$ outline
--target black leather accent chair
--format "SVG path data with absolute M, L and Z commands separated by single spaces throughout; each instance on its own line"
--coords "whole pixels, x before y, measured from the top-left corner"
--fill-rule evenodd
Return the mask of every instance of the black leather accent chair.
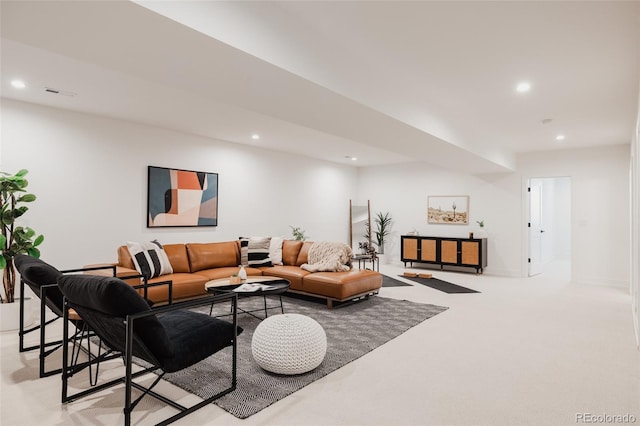
M 63 301 L 64 297 L 58 288 L 57 280 L 63 275 L 93 272 L 106 269 L 111 276 L 116 276 L 116 265 L 90 267 L 62 270 L 58 269 L 40 259 L 23 254 L 19 254 L 14 257 L 14 263 L 20 275 L 20 294 L 25 295 L 25 286 L 29 287 L 40 300 L 40 317 L 39 324 L 25 331 L 25 315 L 24 298 L 20 297 L 19 340 L 19 351 L 22 352 L 39 349 L 39 377 L 45 377 L 60 373 L 62 367 L 46 370 L 46 358 L 62 347 L 63 339 L 47 340 L 46 333 L 47 326 L 63 317 Z M 91 334 L 82 320 L 77 314 L 73 313 L 69 316 L 69 320 L 75 327 L 74 334 L 70 339 L 79 343 L 85 335 Z M 172 281 L 166 281 L 150 284 L 140 275 L 134 275 L 120 278 L 124 279 L 140 279 L 142 284 L 132 287 L 146 292 L 149 287 L 165 285 L 169 286 L 169 303 L 172 303 Z M 25 335 L 35 331 L 39 331 L 39 344 L 25 347 Z M 50 309 L 54 316 L 50 320 L 46 319 L 46 308 Z M 78 351 L 82 347 L 78 344 Z M 89 358 L 93 356 L 89 353 Z
M 69 377 L 76 373 L 75 366 L 69 365 L 68 344 L 63 345 L 62 403 L 66 403 L 120 383 L 125 385 L 124 405 L 125 425 L 130 425 L 132 411 L 140 400 L 147 394 L 155 397 L 179 410 L 177 414 L 161 423 L 168 424 L 210 403 L 214 400 L 234 390 L 236 386 L 237 337 L 243 330 L 237 326 L 237 294 L 229 294 L 205 297 L 151 309 L 142 297 L 129 285 L 118 278 L 86 275 L 67 275 L 59 278 L 58 285 L 65 298 L 64 317 L 68 318 L 69 309 L 74 309 L 110 350 L 121 354 L 125 368 L 124 376 L 79 392 L 68 395 Z M 165 374 L 182 370 L 227 347 L 231 347 L 230 383 L 228 387 L 207 399 L 191 407 L 185 407 L 151 390 Z M 232 300 L 232 323 L 188 309 L 200 306 L 207 306 L 225 300 Z M 148 388 L 136 383 L 133 379 L 157 370 L 158 376 Z M 134 373 L 133 357 L 146 361 L 151 367 L 138 367 Z M 69 338 L 69 321 L 64 321 L 63 341 Z M 142 395 L 132 402 L 132 387 L 143 391 Z
M 115 266 L 105 266 L 65 270 L 61 271 L 40 259 L 23 254 L 19 254 L 14 257 L 14 263 L 20 275 L 20 296 L 19 341 L 19 351 L 24 352 L 39 348 L 39 377 L 44 377 L 59 373 L 63 370 L 59 368 L 47 371 L 45 363 L 47 357 L 62 347 L 62 340 L 47 341 L 46 334 L 46 327 L 50 324 L 63 317 L 63 294 L 58 290 L 57 279 L 67 273 L 77 273 L 108 269 L 115 276 Z M 31 289 L 40 300 L 40 319 L 39 324 L 25 331 L 25 310 L 24 303 L 25 285 Z M 39 344 L 25 347 L 24 336 L 34 331 L 40 331 Z M 83 328 L 83 324 L 80 318 L 73 315 L 70 320 L 76 327 L 73 338 L 79 338 L 80 332 Z M 46 317 L 46 308 L 50 309 L 55 316 L 47 321 Z

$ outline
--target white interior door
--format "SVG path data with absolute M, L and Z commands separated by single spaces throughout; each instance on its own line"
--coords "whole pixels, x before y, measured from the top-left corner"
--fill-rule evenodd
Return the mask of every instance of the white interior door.
M 540 274 L 542 271 L 542 259 L 543 237 L 544 231 L 542 227 L 542 185 L 538 182 L 531 180 L 529 186 L 529 241 L 530 245 L 529 252 L 529 276 Z

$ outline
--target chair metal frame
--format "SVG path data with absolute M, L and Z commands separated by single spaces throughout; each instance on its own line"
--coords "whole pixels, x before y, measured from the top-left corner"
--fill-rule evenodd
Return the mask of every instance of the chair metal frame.
M 39 349 L 39 378 L 51 376 L 60 373 L 63 367 L 47 371 L 46 368 L 46 358 L 57 350 L 63 346 L 64 339 L 46 342 L 46 327 L 50 324 L 63 317 L 62 315 L 52 310 L 56 317 L 48 320 L 46 319 L 47 297 L 47 290 L 57 287 L 57 283 L 47 284 L 40 286 L 40 294 L 36 295 L 40 298 L 40 320 L 38 325 L 25 330 L 25 313 L 24 298 L 26 283 L 21 276 L 20 281 L 19 332 L 19 352 L 24 352 L 36 349 Z M 172 281 L 165 281 L 149 284 L 147 279 L 142 274 L 120 277 L 119 278 L 123 280 L 134 279 L 140 278 L 143 283 L 139 285 L 131 286 L 135 289 L 143 289 L 143 297 L 147 300 L 148 292 L 148 288 L 161 285 L 168 285 L 168 304 L 172 303 L 173 294 L 172 285 Z M 68 274 L 111 269 L 113 277 L 116 277 L 116 265 L 105 265 L 100 266 L 61 270 L 61 274 Z M 31 346 L 25 347 L 24 339 L 27 334 L 40 329 L 39 343 Z M 76 330 L 71 338 L 74 342 L 83 339 L 82 329 L 75 328 Z M 84 350 L 91 358 L 91 354 Z M 83 363 L 85 366 L 90 364 Z
M 88 367 L 89 369 L 89 382 L 91 386 L 96 386 L 98 378 L 100 362 L 120 357 L 120 354 L 105 348 L 106 352 L 102 352 L 103 347 L 101 339 L 99 339 L 97 356 L 91 352 L 91 337 L 95 335 L 85 321 L 83 321 L 83 327 L 79 330 L 76 325 L 76 331 L 70 340 L 73 344 L 71 358 L 71 364 L 74 374 Z M 122 280 L 135 279 L 139 278 L 143 280 L 143 284 L 130 286 L 135 289 L 143 289 L 143 297 L 147 301 L 148 292 L 148 288 L 158 286 L 168 285 L 168 305 L 173 304 L 172 293 L 173 281 L 169 280 L 153 283 L 148 283 L 147 279 L 141 275 L 133 275 L 129 276 L 117 277 Z M 85 353 L 88 357 L 88 361 L 78 363 L 78 358 L 81 351 Z M 86 338 L 87 342 L 87 347 L 82 347 L 82 341 Z M 95 375 L 92 367 L 96 364 Z M 151 307 L 156 310 L 160 308 Z
M 178 410 L 178 413 L 162 421 L 157 425 L 167 425 L 209 404 L 213 401 L 235 390 L 237 383 L 237 294 L 228 294 L 209 296 L 163 306 L 147 311 L 126 316 L 124 321 L 126 325 L 125 350 L 124 354 L 112 349 L 89 362 L 99 362 L 113 356 L 114 353 L 123 358 L 126 375 L 69 395 L 68 379 L 86 366 L 69 365 L 69 309 L 74 307 L 65 299 L 63 340 L 67 342 L 63 347 L 62 392 L 62 403 L 67 403 L 116 385 L 124 382 L 125 392 L 124 412 L 125 418 L 124 426 L 131 426 L 131 413 L 144 396 L 149 395 Z M 198 307 L 231 299 L 233 309 L 232 322 L 234 331 L 232 347 L 232 362 L 231 385 L 216 394 L 190 407 L 186 407 L 152 390 L 166 374 L 159 365 L 155 365 L 133 372 L 134 325 L 136 320 L 173 311 Z M 133 379 L 155 371 L 160 369 L 160 373 L 150 386 L 146 387 L 133 381 Z M 132 401 L 132 387 L 142 391 L 142 395 Z M 135 339 L 136 345 L 145 346 L 139 339 Z
M 36 295 L 40 298 L 40 319 L 39 324 L 29 329 L 25 330 L 25 306 L 24 308 L 25 281 L 21 276 L 20 281 L 20 296 L 19 339 L 19 352 L 24 352 L 36 349 L 39 349 L 39 378 L 46 377 L 60 373 L 63 369 L 59 368 L 54 370 L 46 371 L 45 365 L 46 357 L 50 355 L 62 346 L 63 340 L 57 340 L 46 343 L 46 327 L 50 324 L 63 317 L 57 313 L 52 311 L 57 317 L 46 320 L 46 305 L 47 290 L 58 286 L 56 282 L 40 286 L 40 294 Z M 96 271 L 97 270 L 111 269 L 114 277 L 116 276 L 116 265 L 105 266 L 81 268 L 64 270 L 60 271 L 63 274 Z M 39 344 L 25 347 L 24 336 L 36 330 L 40 330 Z M 74 336 L 80 336 L 77 331 Z

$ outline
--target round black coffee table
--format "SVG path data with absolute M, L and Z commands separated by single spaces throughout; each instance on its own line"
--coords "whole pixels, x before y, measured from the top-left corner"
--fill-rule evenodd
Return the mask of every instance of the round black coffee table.
M 284 310 L 281 295 L 289 290 L 290 282 L 284 278 L 265 276 L 247 277 L 242 284 L 230 284 L 230 278 L 219 279 L 208 281 L 205 285 L 206 291 L 213 294 L 228 293 L 233 292 L 237 294 L 239 298 L 262 296 L 264 303 L 263 308 L 251 310 L 244 310 L 238 307 L 238 310 L 259 319 L 264 319 L 253 314 L 253 312 L 264 312 L 264 318 L 268 317 L 268 310 L 279 308 L 284 315 Z M 277 295 L 279 299 L 279 305 L 271 306 L 267 306 L 267 296 L 272 296 Z M 210 310 L 210 316 L 213 309 L 213 303 Z

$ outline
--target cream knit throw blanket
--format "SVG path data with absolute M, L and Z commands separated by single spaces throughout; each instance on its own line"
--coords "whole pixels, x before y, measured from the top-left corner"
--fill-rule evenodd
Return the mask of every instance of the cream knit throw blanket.
M 347 271 L 351 270 L 351 264 L 352 252 L 351 247 L 343 243 L 335 242 L 322 241 L 318 242 L 314 242 L 309 249 L 308 256 L 308 263 L 301 265 L 301 268 L 309 272 L 330 271 L 334 272 L 339 271 Z

